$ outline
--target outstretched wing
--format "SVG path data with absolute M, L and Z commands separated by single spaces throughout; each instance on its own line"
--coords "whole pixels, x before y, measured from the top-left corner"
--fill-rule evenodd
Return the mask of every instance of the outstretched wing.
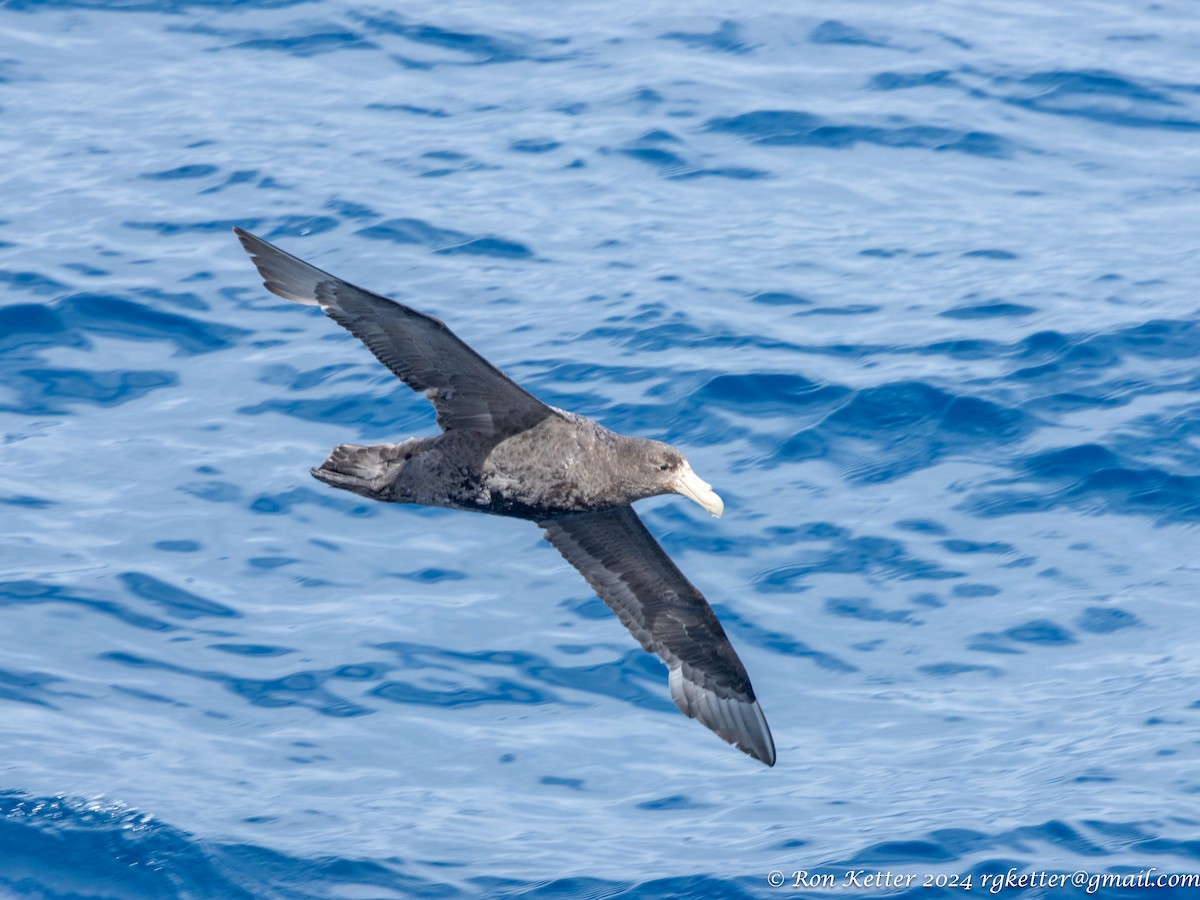
M 577 514 L 540 521 L 548 539 L 577 570 L 647 651 L 655 653 L 669 666 L 669 685 L 674 702 L 687 716 L 696 718 L 728 742 L 771 767 L 776 759 L 773 739 L 746 672 L 710 605 L 674 564 L 629 505 L 603 511 Z
M 307 305 L 319 305 L 326 314 L 361 340 L 377 358 L 413 390 L 424 391 L 436 408 L 438 424 L 445 430 L 458 429 L 505 435 L 529 428 L 556 411 L 533 397 L 458 338 L 443 322 L 390 299 L 362 289 L 318 269 L 236 226 L 234 230 L 264 279 L 265 287 L 278 296 Z

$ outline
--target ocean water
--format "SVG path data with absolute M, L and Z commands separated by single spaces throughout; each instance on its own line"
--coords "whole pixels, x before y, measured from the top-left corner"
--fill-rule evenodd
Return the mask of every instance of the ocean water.
M 1200 22 L 1189 2 L 690 3 L 7 0 L 0 16 L 0 896 L 61 898 L 990 896 L 998 873 L 1084 874 L 1081 886 L 998 884 L 1020 898 L 1143 895 L 1089 878 L 1200 873 L 1200 619 L 1196 586 L 1200 507 Z M 317 484 L 307 473 L 339 441 L 386 442 L 435 431 L 432 410 L 327 318 L 268 295 L 229 230 L 237 223 L 353 281 L 434 313 L 543 400 L 679 446 L 728 504 L 719 522 L 678 497 L 638 505 L 650 528 L 715 607 L 751 675 L 780 751 L 774 770 L 745 757 L 673 709 L 664 675 L 530 523 L 368 502 Z M 847 881 L 846 874 L 914 876 L 897 889 Z M 1153 897 L 1196 896 L 1176 878 Z

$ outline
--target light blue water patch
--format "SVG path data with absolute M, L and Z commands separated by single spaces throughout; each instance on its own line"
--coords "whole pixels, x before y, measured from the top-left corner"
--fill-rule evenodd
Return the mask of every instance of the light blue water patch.
M 904 897 L 973 895 L 1009 872 L 1085 873 L 1084 888 L 1005 887 L 1037 897 L 1140 897 L 1138 872 L 1197 873 L 1196 527 L 1200 524 L 1200 44 L 1191 5 L 10 1 L 0 9 L 0 894 L 39 897 L 832 897 L 809 884 L 773 889 L 767 875 L 913 875 Z M 663 669 L 526 522 L 370 503 L 307 474 L 337 442 L 391 442 L 436 428 L 430 407 L 320 313 L 266 294 L 230 230 L 234 225 L 438 317 L 542 400 L 666 441 L 713 483 L 728 506 L 719 522 L 678 498 L 638 506 L 667 552 L 710 599 L 753 678 L 780 761 L 769 770 L 723 744 L 671 704 Z M 1192 896 L 1179 881 L 1154 885 L 1154 897 Z

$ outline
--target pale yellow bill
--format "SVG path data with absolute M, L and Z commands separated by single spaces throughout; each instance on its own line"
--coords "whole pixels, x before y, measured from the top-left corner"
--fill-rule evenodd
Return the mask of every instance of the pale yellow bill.
M 685 461 L 682 471 L 674 478 L 674 488 L 676 492 L 694 501 L 715 517 L 720 517 L 724 510 L 724 504 L 720 496 L 713 491 L 712 486 L 701 479 L 694 472 Z

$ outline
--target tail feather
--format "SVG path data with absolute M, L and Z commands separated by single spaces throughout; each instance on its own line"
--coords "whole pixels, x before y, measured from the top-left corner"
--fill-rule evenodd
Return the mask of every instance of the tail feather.
M 335 447 L 320 467 L 311 469 L 312 475 L 327 484 L 376 499 L 389 499 L 383 495 L 411 454 L 410 442 L 399 444 L 364 446 L 345 444 Z

